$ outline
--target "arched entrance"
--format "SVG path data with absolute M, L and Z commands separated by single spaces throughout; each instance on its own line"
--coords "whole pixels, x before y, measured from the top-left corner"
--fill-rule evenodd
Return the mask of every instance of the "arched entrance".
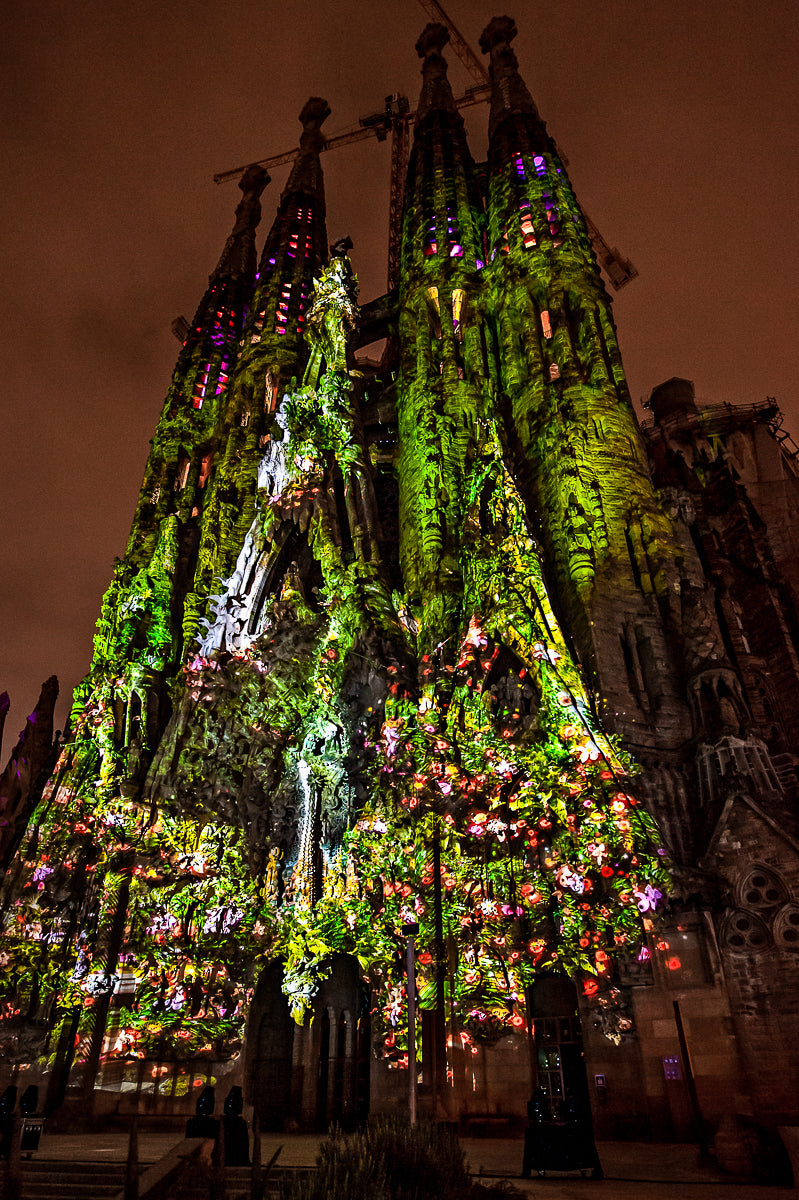
M 317 999 L 311 1031 L 317 1065 L 315 1128 L 324 1132 L 333 1122 L 351 1128 L 369 1114 L 369 1074 L 371 1033 L 368 1003 L 357 960 L 344 955 L 334 957 L 332 974 L 321 986 Z
M 253 1001 L 247 1040 L 246 1071 L 248 1098 L 259 1116 L 261 1130 L 282 1130 L 291 1112 L 291 1089 L 295 1023 L 291 1016 L 287 999 L 281 989 L 283 965 L 280 961 L 268 964 L 260 976 Z
M 333 956 L 331 975 L 320 985 L 311 1022 L 301 1027 L 292 1020 L 287 999 L 281 990 L 283 963 L 270 963 L 258 981 L 250 1015 L 245 1056 L 246 1096 L 259 1114 L 262 1130 L 282 1130 L 289 1124 L 301 1128 L 325 1131 L 333 1122 L 350 1128 L 366 1118 L 369 1108 L 369 1076 L 371 1053 L 371 1034 L 368 1001 L 357 960 L 344 954 Z

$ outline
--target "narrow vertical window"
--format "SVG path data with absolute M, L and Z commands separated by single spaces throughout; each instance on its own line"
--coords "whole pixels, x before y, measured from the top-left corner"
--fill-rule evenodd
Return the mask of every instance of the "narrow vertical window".
M 441 324 L 439 299 L 437 287 L 432 286 L 427 289 L 427 298 L 431 316 L 433 332 L 436 338 L 441 338 Z
M 272 371 L 268 371 L 265 379 L 264 408 L 265 412 L 273 412 L 276 406 L 278 381 L 278 377 L 273 374 Z
M 552 328 L 548 310 L 543 310 L 540 317 L 541 321 L 542 331 L 546 339 L 552 339 Z
M 454 202 L 447 207 L 447 224 L 448 240 L 450 248 L 449 257 L 462 257 L 463 253 L 458 226 L 457 209 Z
M 177 491 L 185 489 L 188 478 L 191 462 L 190 457 L 181 451 L 179 455 L 175 479 L 175 490 Z
M 195 382 L 192 394 L 192 404 L 195 409 L 201 409 L 205 398 L 211 367 L 211 363 L 206 363 L 202 369 Z
M 452 295 L 452 303 L 453 327 L 456 340 L 459 342 L 463 342 L 463 326 L 464 308 L 466 295 L 464 289 L 454 289 Z
M 200 470 L 198 480 L 198 488 L 202 490 L 205 486 L 209 477 L 212 458 L 212 453 L 209 451 L 202 456 Z
M 424 254 L 428 257 L 436 254 L 437 250 L 437 239 L 435 221 L 433 220 L 427 228 L 424 247 Z

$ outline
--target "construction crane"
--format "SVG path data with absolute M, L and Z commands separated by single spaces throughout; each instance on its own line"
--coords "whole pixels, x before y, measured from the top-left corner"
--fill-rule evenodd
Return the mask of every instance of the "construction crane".
M 381 142 L 391 136 L 391 167 L 390 178 L 387 281 L 389 292 L 397 286 L 399 279 L 399 257 L 402 205 L 410 145 L 410 129 L 416 113 L 411 111 L 409 99 L 397 92 L 385 97 L 384 109 L 359 120 L 358 124 L 325 141 L 323 149 L 327 151 L 375 136 Z M 433 20 L 438 21 L 448 29 L 452 48 L 476 83 L 454 102 L 459 109 L 489 100 L 491 88 L 490 75 L 483 62 L 472 49 L 437 0 L 418 0 L 421 6 Z M 615 291 L 619 290 L 637 276 L 638 272 L 631 262 L 608 244 L 591 218 L 582 210 L 595 255 Z M 299 150 L 295 147 L 280 154 L 215 174 L 214 180 L 217 184 L 239 178 L 250 166 L 258 165 L 268 170 L 292 161 Z
M 384 141 L 391 135 L 391 168 L 389 213 L 388 291 L 397 286 L 398 278 L 402 204 L 410 144 L 410 127 L 417 113 L 411 110 L 408 98 L 398 93 L 386 97 L 383 109 L 359 120 L 358 124 L 325 141 L 323 150 L 327 151 L 375 136 L 378 141 Z M 253 163 L 245 164 L 214 175 L 214 181 L 218 184 L 239 178 L 251 166 L 260 166 L 268 170 L 293 161 L 299 151 L 297 146 L 290 150 Z M 470 89 L 455 101 L 458 109 L 485 102 L 489 97 L 490 87 L 488 83 L 482 83 Z

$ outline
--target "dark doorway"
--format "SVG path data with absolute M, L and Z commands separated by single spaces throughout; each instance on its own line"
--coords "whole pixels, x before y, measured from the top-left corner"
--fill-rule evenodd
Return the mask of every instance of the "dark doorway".
M 546 976 L 536 981 L 532 989 L 532 1011 L 534 1026 L 538 1084 L 545 1092 L 549 1102 L 551 1120 L 560 1116 L 567 1096 L 572 1098 L 581 1112 L 590 1107 L 576 989 L 571 980 L 564 976 Z
M 262 1130 L 283 1130 L 288 1120 L 302 1128 L 326 1131 L 333 1123 L 350 1129 L 368 1116 L 371 1037 L 368 997 L 357 960 L 342 954 L 333 956 L 330 976 L 322 982 L 317 994 L 312 1022 L 300 1028 L 292 1019 L 286 997 L 281 990 L 283 963 L 273 962 L 263 972 L 256 987 L 247 1035 L 245 1076 L 248 1081 L 247 1097 L 258 1113 Z
M 344 955 L 334 957 L 331 975 L 321 986 L 315 1008 L 314 1026 L 318 1028 L 318 1058 L 316 1110 L 316 1128 L 324 1132 L 334 1123 L 350 1129 L 368 1115 L 369 1097 L 370 1030 L 367 997 L 356 959 Z
M 269 1131 L 282 1130 L 290 1113 L 293 1046 L 295 1024 L 291 1016 L 287 999 L 281 989 L 283 974 L 283 963 L 275 962 L 268 965 L 260 977 L 253 1002 L 253 1015 L 256 1023 L 249 1036 L 253 1043 L 248 1072 L 250 1099 L 259 1117 L 261 1129 Z

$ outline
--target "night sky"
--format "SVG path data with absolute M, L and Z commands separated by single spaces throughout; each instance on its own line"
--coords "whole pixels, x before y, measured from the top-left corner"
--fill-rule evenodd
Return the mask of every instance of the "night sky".
M 310 94 L 330 102 L 329 137 L 382 107 L 385 94 L 398 90 L 417 100 L 420 80 L 414 42 L 428 19 L 416 0 L 370 5 L 348 0 L 274 1 L 123 0 L 25 0 L 5 23 L 3 230 L 6 269 L 2 413 L 2 591 L 0 595 L 0 684 L 13 698 L 5 755 L 48 674 L 61 678 L 60 725 L 65 718 L 70 691 L 89 666 L 93 628 L 116 555 L 122 555 L 152 434 L 179 347 L 169 328 L 174 316 L 191 318 L 231 226 L 238 190 L 212 181 L 215 172 L 292 148 L 300 135 L 297 114 Z M 445 6 L 473 47 L 490 16 L 509 10 L 521 28 L 515 45 L 523 75 L 563 152 L 579 198 L 609 242 L 633 260 L 641 275 L 616 297 L 615 312 L 632 394 L 638 400 L 675 373 L 694 379 L 700 400 L 743 404 L 775 395 L 799 442 L 799 354 L 797 350 L 797 84 L 799 13 L 795 0 L 622 0 L 522 3 L 505 11 L 474 0 L 446 0 Z M 330 241 L 349 233 L 364 302 L 384 291 L 389 147 L 371 140 L 324 155 Z M 472 154 L 484 158 L 487 105 L 466 113 Z M 290 168 L 281 167 L 263 197 L 263 238 Z M 457 95 L 473 82 L 449 47 L 450 78 Z

